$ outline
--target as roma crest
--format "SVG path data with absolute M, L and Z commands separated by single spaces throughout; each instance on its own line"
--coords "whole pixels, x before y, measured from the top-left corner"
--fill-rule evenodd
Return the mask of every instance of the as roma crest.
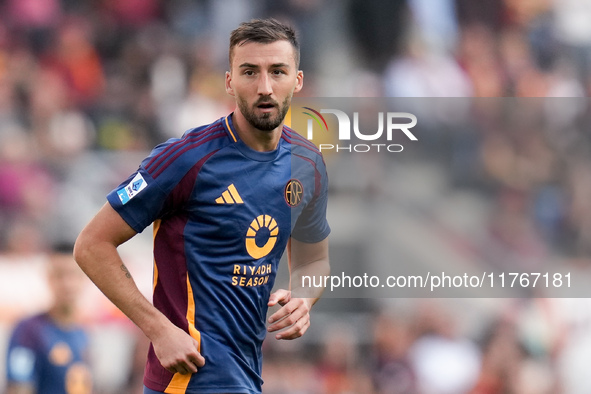
M 287 203 L 292 207 L 298 206 L 301 202 L 303 198 L 303 193 L 304 191 L 302 183 L 296 179 L 290 179 L 286 185 L 284 191 L 284 196 Z

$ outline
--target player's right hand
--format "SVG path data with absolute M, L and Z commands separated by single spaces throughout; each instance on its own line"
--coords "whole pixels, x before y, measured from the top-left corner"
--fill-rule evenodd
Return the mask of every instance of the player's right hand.
M 183 330 L 171 324 L 171 326 L 159 333 L 157 337 L 152 339 L 152 343 L 154 348 L 155 353 L 162 366 L 172 373 L 178 373 L 183 374 L 196 373 L 198 369 L 204 366 L 205 360 L 198 350 L 198 342 Z

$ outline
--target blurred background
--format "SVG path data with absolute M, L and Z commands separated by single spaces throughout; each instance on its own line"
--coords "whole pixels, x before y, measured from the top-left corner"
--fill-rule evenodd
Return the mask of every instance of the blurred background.
M 478 269 L 536 272 L 557 267 L 588 276 L 591 266 L 591 112 L 587 100 L 591 87 L 591 0 L 166 0 L 0 0 L 0 355 L 0 391 L 4 386 L 5 349 L 12 327 L 19 319 L 44 310 L 52 301 L 44 276 L 48 252 L 54 244 L 70 242 L 105 201 L 105 195 L 129 175 L 155 144 L 231 112 L 234 101 L 223 91 L 229 33 L 243 20 L 271 16 L 292 23 L 300 33 L 305 86 L 299 97 L 408 97 L 461 98 L 461 110 L 446 111 L 445 100 L 417 101 L 417 111 L 436 108 L 434 113 L 416 113 L 421 123 L 420 142 L 397 154 L 326 155 L 330 178 L 331 260 L 343 270 L 410 264 L 459 270 Z M 550 299 L 539 293 L 530 298 L 398 299 L 388 298 L 322 299 L 315 308 L 309 333 L 298 341 L 278 342 L 270 338 L 265 342 L 264 393 L 369 393 L 484 394 L 591 393 L 588 367 L 591 363 L 591 300 L 580 298 Z M 91 336 L 91 357 L 96 394 L 140 393 L 147 344 L 145 338 L 88 281 L 80 301 L 80 317 Z M 151 234 L 148 230 L 120 248 L 127 265 L 144 292 L 149 296 L 152 273 Z

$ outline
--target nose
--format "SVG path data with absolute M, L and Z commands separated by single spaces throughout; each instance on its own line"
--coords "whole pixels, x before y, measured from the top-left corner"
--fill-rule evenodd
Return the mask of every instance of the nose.
M 258 87 L 257 92 L 259 95 L 268 96 L 272 94 L 273 92 L 271 84 L 271 81 L 267 73 L 262 73 L 258 81 Z

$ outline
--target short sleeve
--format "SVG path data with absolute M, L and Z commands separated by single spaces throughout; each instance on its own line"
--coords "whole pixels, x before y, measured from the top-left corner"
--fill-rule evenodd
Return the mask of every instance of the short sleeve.
M 202 165 L 214 154 L 225 146 L 228 142 L 227 135 L 220 120 L 210 125 L 188 130 L 181 139 L 173 138 L 155 147 L 147 158 L 143 160 L 137 171 L 108 194 L 107 199 L 110 204 L 131 227 L 137 232 L 141 232 L 154 221 L 166 214 L 182 208 L 192 192 L 197 176 Z
M 150 174 L 142 165 L 138 170 L 107 195 L 107 199 L 110 204 L 129 225 L 137 232 L 141 232 L 160 216 L 167 196 L 167 194 Z
M 297 221 L 292 233 L 292 237 L 299 241 L 307 243 L 314 243 L 322 241 L 329 235 L 331 230 L 326 217 L 327 212 L 328 192 L 328 178 L 325 165 L 320 155 L 320 158 L 315 170 L 319 179 L 319 184 L 312 200 L 303 210 Z

